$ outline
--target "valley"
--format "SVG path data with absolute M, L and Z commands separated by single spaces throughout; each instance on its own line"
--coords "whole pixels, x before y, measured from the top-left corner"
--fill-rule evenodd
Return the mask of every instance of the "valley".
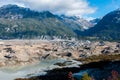
M 94 17 L 85 18 L 86 13 L 82 19 L 82 15 L 74 15 L 58 14 L 54 12 L 55 11 L 50 9 L 40 10 L 40 11 L 23 6 L 19 6 L 15 4 L 9 4 L 0 6 L 0 80 L 119 80 L 120 66 L 120 9 L 116 9 L 111 11 L 105 15 L 100 17 L 92 18 Z M 72 6 L 66 9 L 73 7 L 78 7 L 78 4 L 70 6 Z M 89 5 L 85 2 L 86 3 L 84 7 Z M 82 11 L 85 13 L 86 8 Z M 80 2 L 79 5 L 82 6 Z M 86 79 L 86 75 L 87 77 L 89 79 Z M 74 2 L 74 0 L 69 0 L 72 1 Z M 91 10 L 91 8 L 88 9 Z M 88 0 L 83 0 L 86 1 Z
M 30 77 L 43 74 L 46 74 L 46 70 L 58 69 L 67 68 L 69 67 L 70 68 L 76 67 L 77 68 L 82 65 L 94 62 L 105 61 L 113 61 L 120 60 L 120 43 L 118 42 L 99 41 L 80 40 L 76 41 L 77 40 L 1 40 L 0 43 L 0 69 L 1 73 L 0 74 L 2 75 L 4 75 L 0 77 L 1 79 L 5 79 L 7 80 L 9 77 L 9 80 L 14 78 L 21 78 Z M 7 78 L 3 76 L 6 75 L 8 75 L 8 77 Z M 9 74 L 10 74 L 12 75 L 9 76 Z M 21 74 L 18 73 L 23 73 Z M 12 76 L 13 75 L 15 76 Z

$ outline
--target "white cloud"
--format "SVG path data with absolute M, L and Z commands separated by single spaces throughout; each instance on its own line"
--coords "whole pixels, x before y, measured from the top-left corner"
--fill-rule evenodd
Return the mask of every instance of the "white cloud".
M 87 1 L 88 0 L 0 0 L 0 5 L 3 4 L 1 5 L 6 4 L 12 4 L 10 3 L 15 4 L 17 4 L 21 6 L 25 6 L 34 10 L 42 11 L 46 11 L 47 10 L 52 12 L 56 14 L 61 14 L 70 15 L 74 15 L 81 16 L 86 14 L 90 14 L 95 12 L 96 8 L 92 7 L 90 7 Z
M 24 3 L 20 3 L 18 2 L 19 0 L 18 1 L 12 0 L 0 0 L 0 7 L 4 5 L 11 4 L 15 4 L 22 7 L 25 7 Z
M 95 19 L 94 17 L 90 17 L 84 16 L 83 18 L 87 20 L 88 21 Z

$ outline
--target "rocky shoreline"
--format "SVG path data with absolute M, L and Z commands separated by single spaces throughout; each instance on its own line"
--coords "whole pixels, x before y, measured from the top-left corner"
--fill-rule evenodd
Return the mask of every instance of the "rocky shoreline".
M 57 69 L 55 73 L 57 74 L 55 74 L 51 72 L 49 75 L 41 76 L 37 76 L 35 77 L 29 76 L 28 80 L 39 80 L 39 78 L 43 80 L 49 80 L 48 78 L 50 78 L 51 80 L 57 80 L 58 76 L 66 76 L 71 70 L 74 74 L 77 70 L 78 72 L 83 64 L 84 65 L 89 64 L 95 62 L 99 63 L 101 61 L 114 61 L 120 60 L 120 43 L 118 42 L 99 41 L 80 40 L 0 40 L 0 68 L 5 67 L 6 67 L 23 66 L 34 64 L 36 64 L 44 61 L 45 60 L 49 60 L 47 61 L 54 60 L 58 60 L 63 59 L 66 61 L 60 61 L 54 64 L 54 66 L 58 66 L 53 68 L 48 71 L 48 74 L 50 71 L 54 71 L 54 69 Z M 20 80 L 27 80 L 27 77 L 26 79 L 17 79 Z M 56 76 L 56 79 L 52 79 L 54 78 L 53 76 Z M 27 73 L 28 75 L 32 73 Z M 80 68 L 79 65 L 79 61 L 80 63 Z M 17 77 L 19 78 L 22 76 Z M 74 67 L 78 66 L 77 67 L 77 68 Z M 15 76 L 16 79 L 17 76 Z M 59 78 L 61 79 L 63 77 Z M 41 66 L 40 64 L 39 67 Z M 48 77 L 47 79 L 46 76 Z M 82 65 L 81 64 L 82 61 Z M 59 71 L 60 69 L 60 73 Z M 62 80 L 64 80 L 63 78 Z M 26 77 L 26 74 L 25 75 Z
M 4 40 L 6 41 L 2 40 L 0 42 L 0 67 L 9 66 L 22 66 L 30 64 L 34 64 L 40 62 L 42 60 L 44 60 L 49 59 L 47 60 L 56 59 L 64 58 L 67 59 L 79 59 L 84 58 L 95 55 L 107 54 L 108 55 L 120 54 L 120 43 L 116 42 L 112 42 L 98 41 L 93 41 L 83 40 L 79 41 L 65 40 L 56 40 L 52 41 L 44 40 Z
M 74 77 L 78 78 L 76 77 L 79 77 L 79 79 L 83 76 L 79 75 L 80 70 L 81 71 L 86 71 L 86 70 L 90 71 L 87 73 L 92 76 L 95 76 L 93 77 L 97 80 L 107 79 L 106 78 L 111 75 L 111 71 L 114 70 L 118 71 L 120 74 L 120 70 L 119 67 L 116 66 L 120 66 L 120 60 L 118 61 L 106 61 L 94 62 L 87 64 L 82 65 L 79 67 L 66 68 L 58 69 L 54 69 L 46 72 L 48 73 L 45 75 L 37 76 L 29 78 L 23 78 L 25 79 L 21 78 L 15 79 L 16 80 L 69 80 L 68 77 L 69 72 L 72 72 L 74 76 Z M 76 80 L 78 79 L 74 79 Z

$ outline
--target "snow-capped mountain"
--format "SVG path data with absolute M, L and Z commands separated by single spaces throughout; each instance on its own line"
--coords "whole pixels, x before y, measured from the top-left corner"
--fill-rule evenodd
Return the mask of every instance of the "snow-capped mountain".
M 99 37 L 100 39 L 109 40 L 118 40 L 119 42 L 120 38 L 120 9 L 116 9 L 118 10 L 115 10 L 107 14 L 93 27 L 88 30 L 85 31 L 85 33 L 83 33 L 84 35 L 89 36 Z
M 89 29 L 89 28 L 94 26 L 94 23 L 88 21 L 84 19 L 79 17 L 80 16 L 69 16 L 61 15 L 63 16 L 59 16 L 61 17 L 61 21 L 65 23 L 64 24 L 68 26 L 68 27 L 73 29 L 74 30 L 78 30 L 83 31 L 87 29 Z

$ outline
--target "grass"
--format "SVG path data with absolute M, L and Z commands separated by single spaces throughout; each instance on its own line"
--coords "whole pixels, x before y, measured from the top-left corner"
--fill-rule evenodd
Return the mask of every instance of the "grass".
M 120 60 L 120 54 L 108 55 L 103 54 L 99 55 L 95 55 L 85 58 L 80 58 L 76 60 L 79 61 L 83 62 L 83 64 L 94 62 L 105 61 L 113 61 Z

